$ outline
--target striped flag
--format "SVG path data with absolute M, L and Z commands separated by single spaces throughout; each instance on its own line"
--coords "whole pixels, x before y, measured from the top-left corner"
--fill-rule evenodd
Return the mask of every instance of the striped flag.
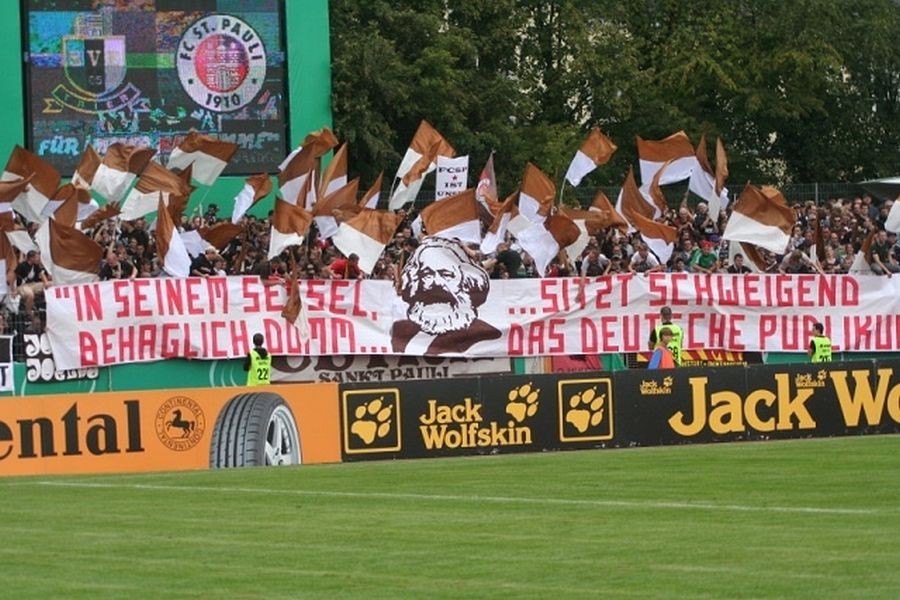
M 723 234 L 724 239 L 751 243 L 766 249 L 776 254 L 783 254 L 790 239 L 790 234 L 796 218 L 793 210 L 777 199 L 780 194 L 774 187 L 767 190 L 758 188 L 748 183 L 735 204 Z
M 88 145 L 85 149 L 80 160 L 79 165 L 76 169 L 71 180 L 71 184 L 90 190 L 96 173 L 101 164 L 101 159 L 92 146 Z
M 268 255 L 269 260 L 279 255 L 288 247 L 302 244 L 312 221 L 312 214 L 301 206 L 295 205 L 279 198 L 276 198 L 270 233 L 270 243 Z M 307 179 L 300 193 L 305 193 L 307 186 L 311 186 L 311 179 Z
M 401 215 L 388 211 L 368 209 L 363 209 L 360 213 L 340 224 L 338 231 L 332 238 L 333 243 L 346 257 L 355 254 L 359 257 L 358 267 L 366 274 L 371 274 L 378 259 L 383 252 L 386 245 L 391 242 L 397 229 L 400 225 L 403 219 Z
M 148 165 L 156 150 L 149 148 L 138 148 L 134 146 L 117 143 L 113 143 L 107 150 L 92 179 L 91 189 L 110 202 L 121 202 L 129 188 Z
M 383 181 L 383 171 L 381 171 L 375 181 L 359 202 L 359 206 L 363 208 L 376 209 L 380 199 L 380 194 Z
M 541 223 L 549 216 L 555 200 L 556 188 L 552 181 L 536 166 L 528 162 L 525 167 L 518 205 L 519 213 L 533 223 Z
M 128 195 L 123 206 L 121 216 L 122 220 L 133 220 L 144 216 L 156 210 L 159 204 L 159 193 L 161 193 L 165 206 L 168 202 L 168 196 L 189 196 L 192 190 L 191 186 L 185 182 L 183 178 L 154 161 L 147 162 L 147 164 L 135 186 Z
M 585 176 L 601 165 L 606 164 L 617 149 L 616 145 L 605 135 L 601 131 L 599 127 L 594 127 L 573 158 L 569 166 L 565 177 L 573 187 L 577 187 Z
M 73 226 L 66 225 L 50 217 L 41 226 L 35 235 L 35 241 L 41 252 L 43 264 L 57 285 L 63 285 L 96 281 L 98 277 L 103 251 L 100 245 Z
M 318 190 L 318 196 L 322 198 L 348 184 L 348 173 L 347 144 L 343 143 L 335 153 L 322 175 Z
M 428 236 L 459 240 L 466 243 L 481 243 L 481 227 L 474 187 L 460 193 L 430 204 L 421 211 L 421 217 Z
M 693 169 L 698 165 L 693 146 L 684 131 L 679 131 L 661 140 L 644 140 L 638 136 L 637 141 L 641 178 L 642 184 L 652 181 L 655 174 L 667 161 L 672 161 L 664 178 L 660 181 L 661 185 L 682 181 L 689 178 Z
M 578 226 L 569 218 L 561 214 L 549 216 L 543 223 L 533 223 L 518 235 L 517 239 L 522 248 L 531 255 L 534 260 L 536 269 L 542 278 L 545 274 L 548 266 L 561 250 L 576 242 L 580 234 Z
M 190 273 L 191 259 L 168 211 L 161 193 L 158 193 L 157 222 L 155 234 L 157 250 L 161 267 L 169 276 L 182 278 L 188 277 Z
M 319 159 L 338 144 L 338 140 L 330 129 L 324 128 L 307 135 L 302 146 L 284 165 L 278 176 L 279 188 L 283 201 L 311 209 L 316 200 L 316 185 L 305 186 L 306 180 L 314 178 L 319 164 Z M 301 190 L 306 191 L 301 197 Z
M 657 257 L 661 263 L 665 264 L 671 256 L 677 236 L 677 229 L 668 225 L 653 220 L 652 209 L 644 200 L 635 182 L 633 170 L 630 168 L 622 189 L 622 214 L 641 235 L 642 239 Z
M 708 162 L 705 133 L 698 144 L 696 152 L 698 167 L 693 170 L 689 182 L 689 189 L 707 202 L 710 216 L 714 221 L 718 221 L 720 211 L 728 205 L 728 190 L 724 187 L 724 181 L 727 176 L 727 161 L 721 139 L 717 139 L 717 163 L 715 171 Z
M 343 213 L 350 217 L 349 211 L 358 212 L 359 208 L 356 202 L 358 190 L 359 178 L 356 178 L 349 183 L 323 197 L 315 206 L 312 212 L 320 234 L 323 239 L 328 239 L 338 232 L 338 221 L 335 215 Z
M 18 213 L 31 222 L 42 223 L 45 219 L 41 213 L 58 188 L 61 178 L 58 172 L 52 165 L 41 158 L 20 146 L 16 145 L 13 150 L 0 180 L 6 182 L 16 182 L 20 179 L 30 177 L 30 181 L 23 192 L 19 193 L 12 202 L 12 206 Z
M 389 209 L 395 210 L 414 200 L 423 180 L 424 176 L 436 169 L 436 156 L 455 157 L 455 150 L 437 130 L 426 121 L 422 120 L 414 135 L 395 176 L 395 180 L 399 179 L 403 180 L 395 189 L 389 201 Z M 415 166 L 416 172 L 414 177 L 407 177 Z M 419 164 L 423 159 L 427 159 L 423 164 Z
M 254 176 L 247 177 L 241 190 L 235 198 L 232 217 L 232 223 L 236 224 L 240 222 L 243 217 L 249 209 L 271 193 L 273 186 L 270 176 L 266 173 L 262 173 Z
M 508 226 L 511 221 L 518 213 L 518 209 L 516 205 L 516 199 L 519 194 L 518 188 L 504 200 L 497 211 L 485 234 L 480 247 L 480 251 L 485 255 L 494 253 L 498 245 L 505 240 Z
M 192 177 L 200 183 L 207 186 L 212 185 L 222 172 L 238 149 L 238 144 L 222 141 L 207 135 L 192 130 L 172 152 L 166 165 L 168 169 L 185 169 L 189 166 L 193 167 Z
M 627 232 L 628 228 L 628 223 L 616 209 L 606 195 L 602 190 L 598 190 L 590 207 L 589 210 L 599 212 L 605 217 L 606 221 L 605 227 L 614 227 L 620 230 L 623 234 Z

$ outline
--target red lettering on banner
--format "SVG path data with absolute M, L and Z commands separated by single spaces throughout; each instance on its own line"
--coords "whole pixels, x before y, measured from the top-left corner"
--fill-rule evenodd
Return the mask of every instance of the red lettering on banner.
M 259 297 L 261 290 L 262 284 L 260 280 L 256 278 L 248 278 L 242 279 L 242 296 L 245 301 L 243 308 L 243 313 L 255 313 L 260 312 L 260 301 Z
M 229 355 L 227 349 L 220 344 L 220 340 L 224 339 L 224 334 L 227 327 L 226 323 L 222 321 L 214 321 L 210 324 L 212 343 L 212 347 L 211 354 L 204 353 L 204 356 L 211 356 L 214 358 L 227 358 Z
M 309 281 L 307 284 L 307 307 L 308 311 L 321 311 L 324 309 L 326 301 L 324 292 L 321 288 L 328 284 L 328 282 L 322 281 Z
M 717 300 L 716 304 L 722 306 L 735 306 L 740 304 L 739 293 L 736 283 L 736 277 L 741 277 L 736 275 L 728 276 L 723 276 L 716 277 L 717 291 Z
M 617 282 L 621 285 L 620 302 L 622 307 L 628 306 L 629 302 L 629 284 L 634 275 L 633 273 L 628 273 L 624 274 L 620 274 L 615 276 Z
M 746 349 L 746 345 L 741 341 L 743 337 L 742 323 L 745 319 L 745 315 L 735 315 L 733 314 L 729 316 L 730 323 L 728 327 L 729 332 L 727 345 L 723 348 L 735 351 L 742 351 Z
M 695 305 L 701 305 L 705 304 L 709 306 L 713 305 L 713 299 L 711 279 L 711 274 L 694 274 L 694 281 Z
M 815 275 L 801 274 L 797 276 L 797 299 L 796 306 L 803 307 L 812 307 L 816 306 L 813 295 L 812 287 L 814 284 L 816 277 Z
M 97 366 L 99 363 L 99 359 L 96 339 L 88 332 L 78 331 L 78 344 L 80 361 L 81 367 L 86 367 Z
M 195 278 L 188 278 L 190 279 L 183 280 L 186 287 L 187 311 L 187 315 L 203 315 L 205 311 L 203 306 L 201 306 L 201 292 L 203 283 L 203 279 Z
M 871 350 L 888 351 L 900 349 L 900 318 L 896 315 L 878 315 L 876 316 L 847 316 L 843 318 L 843 325 L 845 344 L 845 350 Z
M 209 300 L 209 310 L 210 314 L 227 314 L 229 305 L 228 298 L 228 287 L 227 278 L 219 276 L 217 277 L 211 277 L 204 279 L 207 287 L 207 293 Z
M 332 282 L 329 306 L 329 313 L 336 315 L 343 315 L 347 314 L 347 310 L 338 305 L 344 304 L 345 301 L 344 290 L 350 286 L 351 282 L 348 280 L 336 280 Z
M 768 349 L 768 342 L 775 334 L 777 330 L 777 319 L 776 315 L 762 314 L 759 318 L 759 330 L 758 334 L 760 345 L 760 349 L 764 350 Z
M 661 306 L 669 304 L 669 283 L 670 281 L 669 274 L 663 273 L 648 273 L 648 284 L 651 297 L 649 301 L 650 306 Z
M 572 291 L 570 287 L 571 280 L 567 278 L 548 278 L 540 280 L 540 297 L 544 304 L 541 310 L 544 314 L 557 314 L 561 312 L 567 312 L 571 310 L 572 306 L 570 295 Z
M 365 318 L 369 318 L 368 313 L 361 307 L 361 293 L 362 285 L 361 281 L 358 280 L 354 282 L 353 291 L 353 297 L 352 316 Z
M 153 325 L 148 326 L 143 326 L 139 327 L 139 354 L 142 360 L 149 360 L 157 357 L 157 336 L 158 328 Z
M 102 320 L 103 316 L 102 295 L 100 285 L 93 283 L 78 287 L 74 286 L 72 288 L 74 295 L 76 314 L 76 318 L 79 322 L 98 320 Z
M 617 320 L 615 316 L 604 316 L 600 318 L 600 336 L 601 340 L 600 347 L 600 351 L 606 351 L 613 352 L 620 351 L 619 345 L 614 342 L 615 332 L 614 330 Z
M 597 284 L 595 307 L 599 309 L 606 308 L 611 308 L 612 304 L 608 301 L 604 301 L 603 298 L 610 294 L 613 288 L 612 283 L 612 276 L 603 276 L 597 278 L 596 282 Z
M 264 292 L 265 296 L 265 310 L 268 312 L 275 312 L 280 313 L 284 307 L 280 299 L 282 295 L 282 290 L 281 286 L 275 285 L 265 286 Z
M 179 315 L 183 314 L 184 308 L 184 299 L 181 292 L 180 280 L 175 278 L 155 279 L 157 287 L 157 294 L 159 298 L 159 308 L 163 314 L 172 315 Z
M 759 293 L 758 285 L 760 281 L 759 276 L 747 274 L 743 277 L 744 291 L 744 297 L 742 303 L 743 307 L 752 308 L 760 307 L 762 304 L 761 300 L 758 295 Z
M 230 330 L 231 352 L 231 356 L 240 356 L 248 353 L 250 349 L 249 340 L 248 329 L 246 321 L 229 321 Z
M 132 314 L 136 317 L 147 317 L 152 316 L 154 312 L 151 307 L 146 306 L 148 297 L 145 289 L 150 287 L 151 279 L 136 279 L 132 281 L 132 299 L 133 307 Z
M 114 302 L 120 307 L 115 314 L 117 318 L 126 318 L 130 316 L 130 309 L 127 291 L 131 284 L 130 280 L 116 280 L 112 282 L 112 289 Z
M 553 318 L 529 323 L 524 327 L 517 325 L 511 326 L 508 344 L 510 353 L 536 355 L 551 353 L 562 353 L 565 348 L 565 337 L 563 332 L 557 329 L 564 326 L 567 320 L 560 318 Z
M 118 341 L 117 362 L 119 363 L 130 362 L 134 360 L 136 340 L 136 334 L 133 327 L 126 327 L 120 330 Z
M 587 354 L 600 353 L 597 328 L 594 322 L 588 318 L 582 318 L 580 321 L 581 345 L 581 352 Z

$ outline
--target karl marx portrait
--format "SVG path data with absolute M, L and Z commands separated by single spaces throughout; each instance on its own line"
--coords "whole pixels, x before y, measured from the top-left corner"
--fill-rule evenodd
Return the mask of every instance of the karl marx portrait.
M 437 238 L 426 238 L 409 259 L 401 272 L 401 296 L 408 306 L 407 319 L 395 322 L 391 330 L 393 351 L 397 353 L 410 352 L 431 355 L 447 353 L 463 353 L 478 342 L 500 338 L 501 334 L 499 330 L 478 318 L 478 308 L 486 301 L 489 290 L 489 278 L 483 268 L 474 262 L 458 242 Z

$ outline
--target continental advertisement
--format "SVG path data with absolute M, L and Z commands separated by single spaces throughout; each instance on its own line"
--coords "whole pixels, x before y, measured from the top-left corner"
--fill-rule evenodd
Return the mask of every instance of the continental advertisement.
M 340 462 L 337 384 L 325 383 L 264 386 L 36 396 L 0 400 L 0 475 L 100 473 L 182 470 L 251 466 L 266 466 Z
M 386 385 L 344 385 L 340 386 L 341 450 L 345 461 L 557 450 L 572 448 L 599 448 L 900 432 L 900 360 L 843 363 L 628 371 L 458 379 L 442 382 L 439 386 L 425 382 L 398 382 Z

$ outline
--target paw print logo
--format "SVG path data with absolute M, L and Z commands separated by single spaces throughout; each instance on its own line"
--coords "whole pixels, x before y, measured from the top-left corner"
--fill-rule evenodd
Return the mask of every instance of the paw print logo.
M 598 379 L 559 381 L 559 417 L 561 441 L 595 441 L 613 439 L 612 408 L 612 383 L 610 378 L 596 378 Z
M 377 438 L 384 438 L 390 430 L 390 419 L 393 412 L 393 406 L 384 404 L 383 396 L 358 406 L 354 412 L 355 421 L 351 424 L 351 432 L 360 438 L 364 444 L 369 445 Z
M 673 385 L 673 377 L 671 376 L 666 376 L 663 380 L 663 386 L 669 388 Z
M 538 409 L 538 402 L 540 390 L 532 387 L 531 382 L 520 386 L 509 391 L 506 411 L 517 423 L 521 423 L 528 417 L 533 417 L 536 413 Z
M 395 388 L 389 389 L 369 389 L 349 390 L 342 392 L 344 441 L 344 451 L 348 454 L 357 454 L 400 451 L 401 445 L 399 390 Z
M 568 403 L 570 408 L 565 415 L 566 422 L 574 426 L 579 433 L 584 433 L 589 427 L 595 427 L 602 421 L 604 413 L 605 394 L 598 394 L 596 387 L 592 387 L 582 392 L 571 396 Z

